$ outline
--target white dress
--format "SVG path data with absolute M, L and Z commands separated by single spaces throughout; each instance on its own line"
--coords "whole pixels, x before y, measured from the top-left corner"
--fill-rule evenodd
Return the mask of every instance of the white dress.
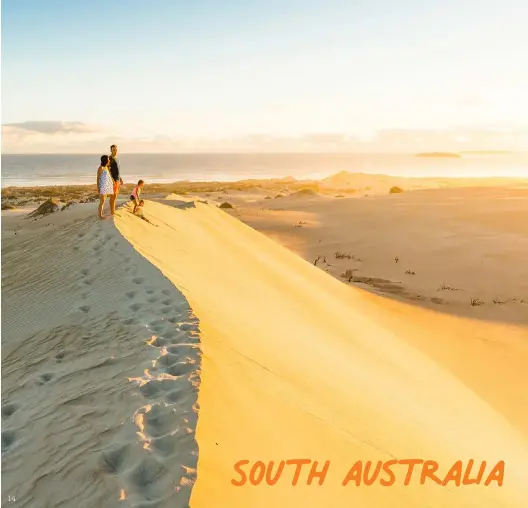
M 99 180 L 99 190 L 100 188 L 99 195 L 109 195 L 113 194 L 113 180 L 108 169 L 109 168 L 104 168 L 100 175 Z

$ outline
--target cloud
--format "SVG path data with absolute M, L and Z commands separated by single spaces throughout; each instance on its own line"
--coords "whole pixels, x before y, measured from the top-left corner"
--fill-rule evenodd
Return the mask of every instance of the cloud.
M 528 128 L 522 127 L 512 129 L 463 127 L 450 129 L 387 129 L 375 131 L 371 137 L 363 139 L 339 133 L 323 132 L 294 136 L 285 136 L 266 134 L 258 134 L 217 139 L 207 138 L 175 138 L 161 135 L 128 137 L 118 135 L 110 129 L 77 122 L 46 122 L 29 121 L 20 123 L 11 123 L 2 126 L 2 153 L 105 153 L 110 145 L 116 143 L 124 153 L 168 153 L 191 152 L 199 153 L 240 152 L 250 153 L 259 152 L 271 153 L 290 152 L 354 152 L 373 153 L 378 152 L 409 153 L 429 151 L 490 150 L 528 150 Z
M 44 121 L 24 121 L 26 122 L 4 124 L 3 126 L 26 131 L 45 134 L 70 133 L 89 133 L 96 132 L 95 126 L 91 126 L 80 122 L 45 121 Z
M 40 121 L 28 121 L 19 123 L 10 123 L 2 125 L 2 153 L 84 153 L 94 151 L 107 151 L 108 140 L 112 137 L 108 130 L 101 127 L 80 122 Z

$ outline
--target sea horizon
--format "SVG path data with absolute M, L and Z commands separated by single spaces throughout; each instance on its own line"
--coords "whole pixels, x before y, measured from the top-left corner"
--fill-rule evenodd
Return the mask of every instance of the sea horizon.
M 120 155 L 121 171 L 125 182 L 132 182 L 141 178 L 152 183 L 170 183 L 178 181 L 234 181 L 248 179 L 269 179 L 291 177 L 300 180 L 318 180 L 343 171 L 354 173 L 379 174 L 390 176 L 428 178 L 528 178 L 528 152 L 496 152 L 482 151 L 461 151 L 459 157 L 416 157 L 417 153 L 306 152 L 272 153 L 219 153 L 124 153 Z M 100 154 L 7 154 L 2 154 L 2 188 L 10 187 L 60 185 L 87 185 L 94 182 Z

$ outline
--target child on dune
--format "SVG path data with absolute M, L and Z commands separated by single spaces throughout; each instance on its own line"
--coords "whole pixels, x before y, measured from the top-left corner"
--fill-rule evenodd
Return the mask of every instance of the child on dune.
M 153 224 L 148 218 L 147 219 L 143 213 L 143 208 L 145 203 L 144 200 L 139 200 L 138 204 L 135 208 L 133 213 L 138 216 L 142 219 L 151 224 L 157 227 L 159 226 L 155 224 Z
M 138 184 L 134 187 L 129 200 L 134 202 L 134 206 L 133 213 L 136 213 L 137 209 L 139 206 L 140 200 L 140 196 L 142 189 L 144 185 L 144 181 L 140 179 L 138 182 Z

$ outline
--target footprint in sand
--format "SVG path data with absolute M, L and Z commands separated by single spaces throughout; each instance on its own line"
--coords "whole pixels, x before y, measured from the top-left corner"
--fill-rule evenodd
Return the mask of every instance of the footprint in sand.
M 158 364 L 164 367 L 170 367 L 176 364 L 180 361 L 180 356 L 172 353 L 167 353 L 159 358 L 157 361 Z
M 155 380 L 157 379 L 148 381 L 138 389 L 145 398 L 157 398 L 163 393 L 172 389 L 173 389 L 174 380 L 168 379 Z
M 124 444 L 126 445 L 116 446 L 102 453 L 102 466 L 103 470 L 107 472 L 112 474 L 116 474 L 120 472 L 125 468 L 128 458 L 130 454 L 130 444 Z
M 61 360 L 65 357 L 65 352 L 63 351 L 59 351 L 55 356 L 56 359 L 60 361 Z
M 161 293 L 167 296 L 170 296 L 171 295 L 171 291 L 166 289 L 164 290 L 162 290 Z
M 171 304 L 172 302 L 172 300 L 168 299 L 164 299 L 166 300 L 162 300 L 161 303 L 162 304 L 166 306 Z
M 49 382 L 53 377 L 53 374 L 49 373 L 43 373 L 39 378 L 36 383 L 39 385 L 42 385 Z
M 152 303 L 156 303 L 158 300 L 158 298 L 154 296 L 153 297 L 149 297 L 147 300 L 147 302 Z
M 138 285 L 143 283 L 144 282 L 144 278 L 140 277 L 135 277 L 137 278 L 133 278 L 132 281 L 134 284 L 138 284 Z
M 17 433 L 14 431 L 3 431 L 1 434 L 1 448 L 3 452 L 8 450 L 14 443 L 17 439 Z
M 135 304 L 130 305 L 130 307 L 129 307 L 131 311 L 136 312 L 142 308 L 141 304 L 137 303 L 133 303 Z
M 164 405 L 159 404 L 153 406 L 149 412 L 145 414 L 144 420 L 145 430 L 146 434 L 154 438 L 158 438 L 171 435 L 178 425 L 175 419 L 175 415 L 173 409 Z
M 195 363 L 185 361 L 181 361 L 181 355 L 172 353 L 168 353 L 160 357 L 158 361 L 163 371 L 175 377 L 179 377 L 189 373 L 195 369 L 196 367 Z
M 184 398 L 186 394 L 185 389 L 175 389 L 167 394 L 166 397 L 168 401 L 174 403 L 181 402 L 183 397 Z
M 84 306 L 80 306 L 79 309 L 80 310 L 85 313 L 88 313 L 90 311 L 91 307 L 92 306 L 86 305 L 82 305 Z
M 2 406 L 1 412 L 2 418 L 6 419 L 10 417 L 18 410 L 19 406 L 13 403 L 9 403 Z
M 131 485 L 131 490 L 135 491 L 139 494 L 146 500 L 156 499 L 158 496 L 157 481 L 167 473 L 167 469 L 157 459 L 150 455 L 149 455 L 140 462 L 128 476 L 128 481 Z
M 160 348 L 170 343 L 169 340 L 163 337 L 156 337 L 152 342 L 148 342 L 154 347 Z
M 152 289 L 150 288 L 146 290 L 146 293 L 150 295 L 154 293 L 155 291 Z
M 137 291 L 130 291 L 126 293 L 126 295 L 129 299 L 133 299 L 137 294 Z
M 82 268 L 81 273 L 83 276 L 87 276 L 89 274 L 89 270 L 87 269 L 83 269 Z
M 158 320 L 148 325 L 148 329 L 155 332 L 160 332 L 164 329 L 165 329 L 167 325 L 166 324 L 163 320 Z

